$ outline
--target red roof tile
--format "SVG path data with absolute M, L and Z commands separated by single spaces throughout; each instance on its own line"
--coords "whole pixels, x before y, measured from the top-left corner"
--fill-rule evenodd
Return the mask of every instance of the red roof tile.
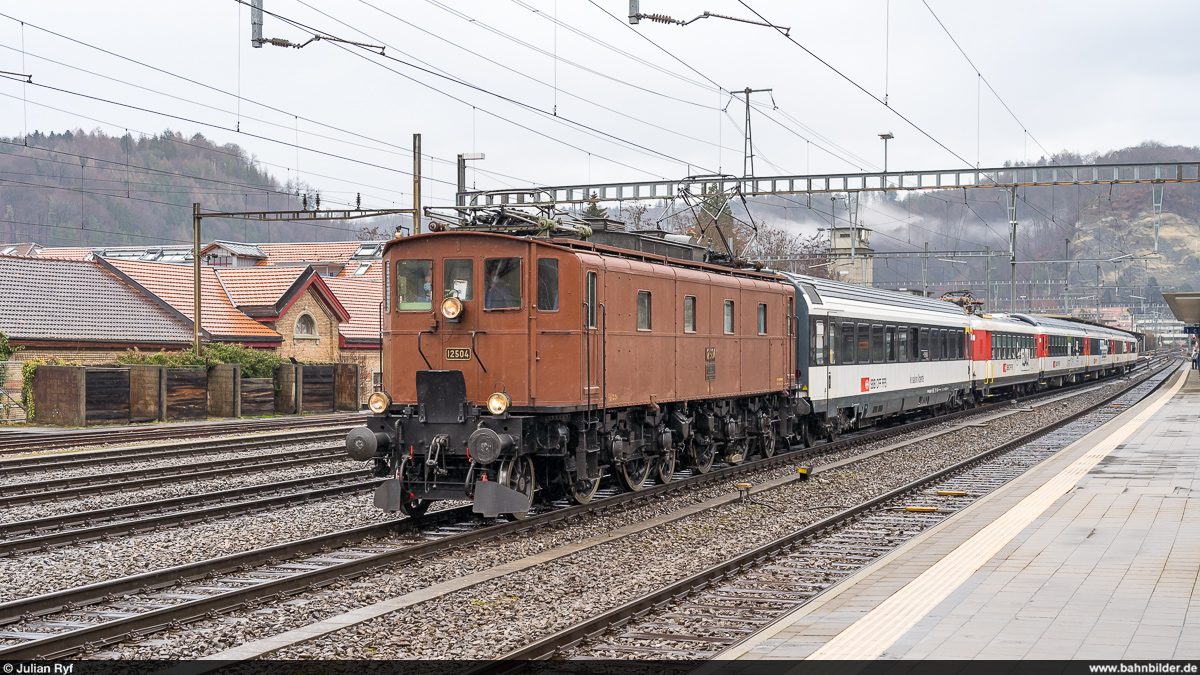
M 308 267 L 268 267 L 214 268 L 235 306 L 241 307 L 273 305 L 278 302 Z
M 268 255 L 268 260 L 258 263 L 262 265 L 275 265 L 301 263 L 332 263 L 347 264 L 352 257 L 364 242 L 358 241 L 351 242 L 320 242 L 269 244 L 257 244 L 258 248 Z
M 244 314 L 236 308 L 219 281 L 213 268 L 201 267 L 202 327 L 216 340 L 240 339 L 251 340 L 278 341 L 281 337 L 277 332 Z M 187 317 L 190 321 L 194 321 L 193 267 L 189 266 L 165 263 L 107 260 L 106 262 Z
M 382 299 L 382 283 L 351 278 L 335 277 L 326 277 L 322 279 L 350 314 L 350 319 L 340 325 L 339 331 L 347 340 L 358 341 L 372 341 L 377 344 L 380 338 L 379 325 L 379 304 Z
M 86 260 L 94 251 L 90 248 L 76 248 L 60 247 L 58 248 L 42 248 L 36 255 L 39 257 L 74 260 Z

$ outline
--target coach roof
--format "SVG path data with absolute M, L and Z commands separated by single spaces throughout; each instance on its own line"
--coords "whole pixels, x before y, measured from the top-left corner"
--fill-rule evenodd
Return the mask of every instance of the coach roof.
M 831 298 L 884 305 L 889 307 L 914 309 L 963 316 L 966 312 L 959 306 L 947 301 L 870 287 L 844 283 L 810 276 L 784 272 L 783 275 L 798 284 L 807 284 L 814 288 L 821 298 L 811 298 L 814 302 L 821 304 L 825 298 Z

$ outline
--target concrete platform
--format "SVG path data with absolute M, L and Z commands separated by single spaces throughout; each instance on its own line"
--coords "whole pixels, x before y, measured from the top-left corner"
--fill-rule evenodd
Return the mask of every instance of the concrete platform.
M 1156 393 L 1016 480 L 916 538 L 718 658 L 727 659 L 1199 659 L 1200 650 L 1200 498 L 1200 444 L 1200 373 L 1184 369 L 1172 376 Z M 722 672 L 751 672 L 758 669 L 748 662 L 744 668 L 724 666 Z

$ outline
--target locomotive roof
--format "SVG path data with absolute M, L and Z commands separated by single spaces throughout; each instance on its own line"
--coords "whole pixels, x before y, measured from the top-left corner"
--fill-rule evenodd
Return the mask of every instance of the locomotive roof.
M 675 267 L 683 267 L 731 276 L 738 276 L 778 282 L 787 281 L 778 273 L 734 268 L 720 265 L 670 257 L 657 254 L 592 243 L 587 241 L 561 238 L 542 239 L 491 232 L 471 231 L 448 231 L 435 233 L 425 233 L 388 241 L 384 249 L 384 253 L 401 241 L 406 241 L 418 238 L 445 237 L 453 235 L 490 237 L 510 239 L 571 250 L 586 251 L 598 254 L 660 264 Z
M 870 287 L 851 284 L 793 273 L 783 272 L 784 276 L 799 284 L 806 284 L 814 287 L 820 298 L 811 299 L 821 305 L 824 298 L 829 298 L 884 305 L 895 308 L 907 308 L 949 314 L 962 317 L 966 312 L 959 306 L 947 301 Z

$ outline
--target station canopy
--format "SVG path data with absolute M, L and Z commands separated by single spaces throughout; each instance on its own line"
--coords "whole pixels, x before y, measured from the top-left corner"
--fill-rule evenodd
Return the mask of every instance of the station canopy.
M 1190 325 L 1200 324 L 1200 292 L 1178 292 L 1174 293 L 1162 293 L 1163 297 L 1175 315 L 1176 319 Z

